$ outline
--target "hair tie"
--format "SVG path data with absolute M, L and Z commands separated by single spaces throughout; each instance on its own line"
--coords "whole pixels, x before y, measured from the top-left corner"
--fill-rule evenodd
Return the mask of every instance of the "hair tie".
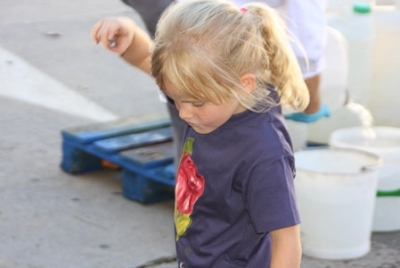
M 247 13 L 248 9 L 244 7 L 241 7 L 240 10 L 242 13 Z

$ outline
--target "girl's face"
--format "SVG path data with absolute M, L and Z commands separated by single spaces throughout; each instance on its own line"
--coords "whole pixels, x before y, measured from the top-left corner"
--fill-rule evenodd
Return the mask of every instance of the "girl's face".
M 199 101 L 183 94 L 177 90 L 168 82 L 166 81 L 164 91 L 175 103 L 176 108 L 178 109 L 180 118 L 193 128 L 198 133 L 203 134 L 207 134 L 212 132 L 228 121 L 231 116 L 244 111 L 245 109 L 241 106 L 237 100 L 233 98 L 220 104 L 214 104 L 210 102 Z

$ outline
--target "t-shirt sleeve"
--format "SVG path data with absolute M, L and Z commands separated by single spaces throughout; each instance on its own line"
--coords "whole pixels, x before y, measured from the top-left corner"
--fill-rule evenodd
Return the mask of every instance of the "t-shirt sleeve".
M 300 219 L 295 197 L 294 180 L 295 173 L 294 164 L 294 158 L 291 156 L 282 156 L 258 164 L 252 169 L 243 186 L 243 196 L 247 211 L 255 228 L 257 233 L 262 233 L 295 225 L 300 223 Z

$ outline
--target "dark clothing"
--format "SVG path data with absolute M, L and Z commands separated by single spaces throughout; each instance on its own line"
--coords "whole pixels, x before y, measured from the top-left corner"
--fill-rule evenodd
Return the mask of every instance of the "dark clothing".
M 184 147 L 177 178 L 175 219 L 177 234 L 177 255 L 179 267 L 192 268 L 227 268 L 236 267 L 265 268 L 269 266 L 271 255 L 270 231 L 295 225 L 300 222 L 294 191 L 295 166 L 291 142 L 281 114 L 281 108 L 277 106 L 264 113 L 256 113 L 249 111 L 234 115 L 223 125 L 210 134 L 198 134 L 188 125 L 184 133 L 183 142 L 190 140 L 193 145 Z M 182 190 L 182 183 L 185 179 L 188 190 Z M 187 207 L 184 199 L 189 200 Z
M 121 0 L 126 4 L 136 10 L 141 17 L 151 37 L 154 38 L 155 33 L 158 20 L 163 12 L 174 0 Z M 176 163 L 179 159 L 180 150 L 178 148 L 179 141 L 181 141 L 182 137 L 181 133 L 183 132 L 184 126 L 186 123 L 180 119 L 178 112 L 175 106 L 171 105 L 167 105 L 168 112 L 170 117 L 173 128 L 173 134 L 174 142 L 173 142 L 175 154 L 174 159 L 175 157 Z
M 157 23 L 162 13 L 174 0 L 123 0 L 121 1 L 130 6 L 137 11 L 143 20 L 150 35 L 151 35 L 153 38 L 156 30 Z

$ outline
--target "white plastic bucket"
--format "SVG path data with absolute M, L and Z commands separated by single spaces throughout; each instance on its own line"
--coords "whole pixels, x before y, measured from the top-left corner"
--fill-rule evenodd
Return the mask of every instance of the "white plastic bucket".
M 381 126 L 376 126 L 369 128 L 355 127 L 340 129 L 332 133 L 330 140 L 330 145 L 334 147 L 349 148 L 354 148 L 377 154 L 383 159 L 383 164 L 380 170 L 378 186 L 378 196 L 376 202 L 375 212 L 373 224 L 373 231 L 395 231 L 400 230 L 400 152 L 400 128 Z
M 290 136 L 292 141 L 293 149 L 294 151 L 298 151 L 306 147 L 308 136 L 308 130 L 309 126 L 307 123 L 297 122 L 290 120 L 286 120 L 286 125 Z
M 366 123 L 364 119 L 367 117 L 366 114 L 370 114 L 368 110 L 363 106 L 357 103 L 351 101 L 343 106 L 333 111 L 329 118 L 323 118 L 309 125 L 309 132 L 308 141 L 316 143 L 324 144 L 328 144 L 330 136 L 334 131 L 340 129 L 355 126 L 362 126 Z M 355 106 L 358 109 L 354 109 Z
M 301 234 L 303 253 L 308 256 L 316 258 L 337 260 L 342 259 L 350 259 L 360 257 L 368 253 L 370 249 L 370 237 L 371 233 L 379 166 L 381 161 L 379 156 L 364 151 L 352 149 L 339 149 L 320 147 L 301 151 L 295 153 L 297 175 L 295 181 L 295 185 L 300 213 L 302 221 L 301 226 Z

